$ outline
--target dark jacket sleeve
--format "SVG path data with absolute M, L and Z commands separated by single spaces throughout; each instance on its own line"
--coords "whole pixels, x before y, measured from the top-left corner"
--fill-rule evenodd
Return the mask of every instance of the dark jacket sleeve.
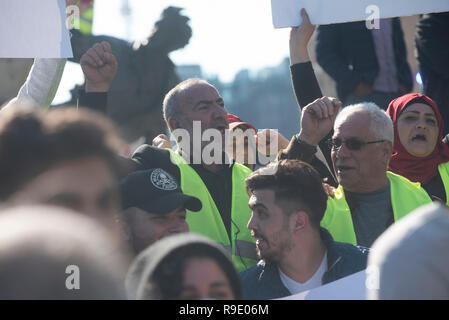
M 420 64 L 420 67 L 427 72 L 435 73 L 444 78 L 449 79 L 449 12 L 445 12 L 441 13 L 438 13 L 423 15 L 418 23 L 416 28 L 415 41 L 417 58 Z
M 312 66 L 312 64 L 309 60 L 309 62 L 299 63 L 295 64 L 290 67 L 292 82 L 293 87 L 298 104 L 301 109 L 305 107 L 308 104 L 323 96 L 320 88 Z
M 107 101 L 108 103 L 107 96 L 108 96 L 106 92 L 104 92 L 86 93 L 83 89 L 81 89 L 77 92 L 79 93 L 79 98 L 78 102 L 79 106 L 85 107 L 92 110 L 99 112 L 103 114 L 107 114 Z
M 315 156 L 316 148 L 307 144 L 299 142 L 296 135 L 292 137 L 292 138 L 287 148 L 279 152 L 277 160 L 291 159 L 300 160 L 304 162 L 308 163 L 313 166 L 315 170 L 319 173 L 321 178 L 328 184 L 335 187 L 339 186 L 337 182 L 332 174 L 323 162 L 322 162 Z M 329 168 L 333 168 L 332 162 L 330 163 Z M 329 155 L 330 157 L 330 150 Z
M 292 65 L 290 69 L 291 71 L 292 82 L 296 98 L 299 106 L 301 110 L 308 104 L 323 96 L 313 69 L 311 61 Z M 293 137 L 288 148 L 286 157 L 290 159 L 299 159 L 312 164 L 313 155 L 300 155 L 302 149 L 296 146 L 296 138 Z M 319 142 L 319 146 L 324 156 L 329 167 L 332 168 L 332 163 L 328 141 L 333 136 L 333 129 Z M 333 175 L 327 171 L 326 177 Z M 319 160 L 315 158 L 314 162 L 319 161 Z
M 289 144 L 286 149 L 282 150 L 278 155 L 278 160 L 291 159 L 300 160 L 307 163 L 311 164 L 313 157 L 317 150 L 317 148 L 308 144 L 304 143 L 299 143 L 295 134 L 291 139 Z
M 398 76 L 398 80 L 407 90 L 409 93 L 413 87 L 413 79 L 411 70 L 407 60 L 407 54 L 406 45 L 404 39 L 404 35 L 399 18 L 393 18 L 393 41 L 394 45 L 395 59 L 397 70 Z
M 350 69 L 348 63 L 347 58 L 342 53 L 341 28 L 346 27 L 338 24 L 331 24 L 329 25 L 325 25 L 319 26 L 317 30 L 316 47 L 315 46 L 317 60 L 320 65 L 336 82 L 338 87 L 345 87 L 342 91 L 338 90 L 340 98 L 343 99 L 348 94 L 353 91 L 356 86 L 364 79 L 362 74 Z

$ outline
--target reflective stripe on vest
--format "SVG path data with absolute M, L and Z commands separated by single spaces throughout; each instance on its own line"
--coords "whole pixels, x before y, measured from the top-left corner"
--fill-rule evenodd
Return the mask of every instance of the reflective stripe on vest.
M 191 166 L 178 154 L 169 149 L 172 162 L 178 166 L 181 176 L 180 180 L 181 184 L 181 188 L 185 194 L 197 197 L 202 201 L 202 208 L 200 212 L 191 213 L 187 210 L 187 217 L 186 219 L 191 231 L 205 236 L 223 245 L 227 251 L 231 253 L 234 264 L 239 272 L 244 270 L 255 264 L 257 260 L 255 241 L 251 235 L 251 231 L 247 228 L 247 224 L 251 216 L 251 211 L 248 205 L 249 197 L 246 191 L 245 180 L 247 176 L 251 173 L 251 170 L 244 166 L 234 162 L 232 173 L 232 185 L 231 230 L 233 243 L 231 244 L 225 227 L 220 214 L 213 199 L 201 178 Z
M 350 210 L 345 198 L 343 187 L 340 185 L 335 191 L 333 198 L 329 197 L 327 203 L 327 208 L 324 216 L 321 222 L 321 226 L 327 229 L 331 234 L 335 241 L 350 243 L 355 245 L 357 242 Z M 394 173 L 387 171 L 387 177 L 390 182 L 390 192 L 395 222 L 415 209 L 423 205 L 432 202 L 426 191 L 421 187 L 419 183 L 414 183 L 403 177 Z
M 446 204 L 449 205 L 449 162 L 444 162 L 446 163 L 442 163 L 438 166 L 438 170 L 440 174 L 441 178 L 441 179 L 443 182 L 444 187 L 446 196 Z

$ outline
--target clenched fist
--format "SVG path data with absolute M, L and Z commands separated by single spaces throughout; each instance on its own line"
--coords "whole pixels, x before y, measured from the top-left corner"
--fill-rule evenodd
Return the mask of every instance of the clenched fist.
M 118 66 L 116 59 L 112 52 L 111 45 L 107 42 L 104 41 L 100 43 L 97 43 L 83 55 L 80 61 L 81 66 L 86 79 L 86 92 L 107 92 L 113 79 L 114 79 Z
M 324 96 L 307 105 L 302 111 L 301 120 L 301 128 L 299 136 L 303 141 L 315 146 L 332 130 L 335 119 L 342 105 L 342 102 L 335 98 Z

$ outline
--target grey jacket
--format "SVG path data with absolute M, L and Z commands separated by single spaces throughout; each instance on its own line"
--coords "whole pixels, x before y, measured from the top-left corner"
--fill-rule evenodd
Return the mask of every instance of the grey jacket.
M 323 285 L 363 270 L 366 268 L 369 249 L 364 247 L 339 242 L 335 242 L 329 232 L 325 229 L 321 227 L 320 235 L 327 249 L 327 255 L 328 267 L 322 278 Z M 290 291 L 282 284 L 277 266 L 261 260 L 258 264 L 240 273 L 240 278 L 243 290 L 243 298 L 247 300 L 256 300 L 275 299 L 291 295 Z

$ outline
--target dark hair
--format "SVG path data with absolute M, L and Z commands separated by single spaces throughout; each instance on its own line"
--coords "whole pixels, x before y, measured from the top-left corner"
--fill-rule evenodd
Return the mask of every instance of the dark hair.
M 0 121 L 0 200 L 5 200 L 33 178 L 59 163 L 89 157 L 98 157 L 107 163 L 115 175 L 119 175 L 120 167 L 117 153 L 121 145 L 121 141 L 116 134 L 113 125 L 104 117 L 91 111 L 71 108 L 61 108 L 44 113 L 20 109 L 3 112 Z
M 240 283 L 237 273 L 233 266 L 232 261 L 216 248 L 205 243 L 196 242 L 176 249 L 166 256 L 157 266 L 149 280 L 149 284 L 151 299 L 166 299 L 171 300 L 178 299 L 181 293 L 183 281 L 183 275 L 187 262 L 193 258 L 209 258 L 215 261 L 220 268 L 225 274 L 229 282 L 236 301 L 242 298 Z
M 246 180 L 246 185 L 249 192 L 260 189 L 272 189 L 275 194 L 275 201 L 277 205 L 283 209 L 284 214 L 288 215 L 298 210 L 304 210 L 307 214 L 313 227 L 318 229 L 327 206 L 327 196 L 325 192 L 319 175 L 315 169 L 308 164 L 298 160 L 281 160 L 283 161 L 271 163 L 266 167 L 260 169 L 252 173 Z

